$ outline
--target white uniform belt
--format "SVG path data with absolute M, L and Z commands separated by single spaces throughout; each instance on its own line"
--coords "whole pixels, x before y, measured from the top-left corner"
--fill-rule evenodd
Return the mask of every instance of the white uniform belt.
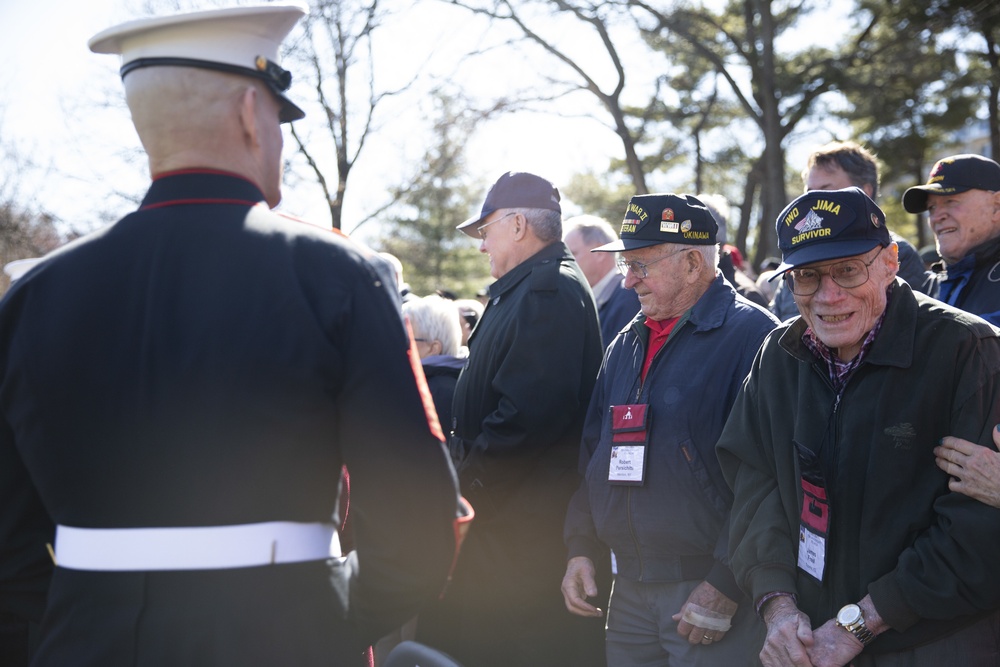
M 225 569 L 326 559 L 341 556 L 339 538 L 333 523 L 264 522 L 252 524 L 196 527 L 96 529 L 56 526 L 55 557 L 57 566 L 70 569 L 98 571 L 136 571 Z

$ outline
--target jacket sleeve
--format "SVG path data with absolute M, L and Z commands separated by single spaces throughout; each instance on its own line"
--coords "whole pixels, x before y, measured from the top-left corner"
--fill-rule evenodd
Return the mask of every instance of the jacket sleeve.
M 1000 510 L 958 493 L 946 493 L 938 497 L 933 508 L 935 518 L 932 524 L 917 534 L 911 545 L 900 554 L 896 568 L 870 584 L 868 589 L 876 608 L 889 625 L 898 630 L 905 630 L 921 619 L 949 619 L 997 608 L 1000 604 L 997 565 L 1000 560 Z M 950 434 L 993 448 L 992 430 L 1000 421 L 1000 340 L 991 334 L 982 336 L 959 361 L 964 362 L 951 403 Z
M 12 431 L 4 419 L 0 419 L 0 507 L 4 508 L 0 515 L 0 615 L 9 627 L 0 636 L 0 655 L 17 655 L 27 643 L 29 625 L 40 623 L 54 564 L 45 545 L 54 543 L 54 525 L 44 507 L 16 448 Z
M 567 559 L 579 556 L 585 556 L 595 563 L 607 549 L 602 545 L 597 536 L 590 505 L 587 471 L 600 439 L 606 414 L 605 371 L 607 359 L 597 381 L 586 416 L 580 448 L 579 470 L 581 481 L 580 486 L 571 498 L 567 512 L 564 529 L 564 538 L 568 550 Z
M 758 397 L 762 364 L 766 364 L 768 348 L 777 346 L 777 336 L 773 335 L 765 341 L 737 398 L 717 446 L 717 453 L 723 473 L 734 494 L 733 508 L 730 514 L 729 549 L 731 567 L 738 585 L 753 601 L 772 590 L 796 593 L 795 579 L 797 536 L 790 533 L 778 482 L 781 473 L 794 475 L 794 471 L 779 471 L 772 449 L 763 446 L 769 439 L 766 433 L 767 421 L 761 418 Z M 783 354 L 779 348 L 776 353 Z
M 423 604 L 435 598 L 442 591 L 455 554 L 454 521 L 459 511 L 457 484 L 450 460 L 436 432 L 436 419 L 429 418 L 421 391 L 422 373 L 417 374 L 410 353 L 410 343 L 397 307 L 372 273 L 354 287 L 349 315 L 340 320 L 345 377 L 342 391 L 334 398 L 339 426 L 337 436 L 351 479 L 351 511 L 356 549 L 347 569 L 351 570 L 349 614 L 358 627 L 359 638 L 369 643 L 410 619 Z
M 730 535 L 732 519 L 731 510 L 719 535 L 714 552 L 716 563 L 706 577 L 706 581 L 733 600 L 740 599 L 741 590 L 732 568 L 732 561 L 730 555 Z M 746 385 L 746 379 L 753 366 L 757 353 L 768 334 L 777 324 L 777 320 L 772 317 L 762 318 L 757 331 L 752 334 L 748 331 L 744 339 L 744 345 L 741 349 L 741 356 L 731 380 L 729 396 L 741 397 L 740 388 Z

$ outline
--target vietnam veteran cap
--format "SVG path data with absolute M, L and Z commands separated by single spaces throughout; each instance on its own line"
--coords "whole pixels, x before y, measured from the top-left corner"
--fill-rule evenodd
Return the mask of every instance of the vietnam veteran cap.
M 496 181 L 487 194 L 479 215 L 472 217 L 455 228 L 474 238 L 478 238 L 477 228 L 481 221 L 497 210 L 508 208 L 530 208 L 554 210 L 561 213 L 560 195 L 556 187 L 546 179 L 527 172 L 506 172 Z
M 701 245 L 711 245 L 717 243 L 718 225 L 714 217 L 705 204 L 692 195 L 663 193 L 632 196 L 630 200 L 619 233 L 619 240 L 594 248 L 591 252 L 606 252 L 636 249 L 666 243 Z
M 281 42 L 307 10 L 306 5 L 292 2 L 228 8 L 133 20 L 109 28 L 92 37 L 87 44 L 94 53 L 121 54 L 121 78 L 137 68 L 154 66 L 181 66 L 202 68 L 249 76 L 262 80 L 282 103 L 280 121 L 287 122 L 303 118 L 306 114 L 285 95 L 291 84 L 291 74 L 278 64 L 278 53 Z
M 902 202 L 905 210 L 910 213 L 920 213 L 926 211 L 928 207 L 927 203 L 929 194 L 942 195 L 962 193 L 972 189 L 995 191 L 1000 190 L 1000 164 L 988 158 L 973 154 L 961 154 L 939 160 L 932 168 L 926 185 L 911 187 L 904 192 Z
M 768 280 L 773 280 L 788 270 L 801 265 L 863 254 L 878 245 L 887 246 L 892 242 L 881 209 L 857 186 L 839 190 L 814 190 L 801 195 L 785 208 L 776 221 L 778 244 L 782 254 L 782 262 Z

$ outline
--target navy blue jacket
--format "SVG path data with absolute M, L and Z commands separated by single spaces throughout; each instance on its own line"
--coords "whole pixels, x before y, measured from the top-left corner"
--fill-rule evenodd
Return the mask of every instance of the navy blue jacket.
M 958 262 L 947 266 L 946 271 L 941 277 L 939 299 L 962 310 L 978 315 L 996 326 L 1000 326 L 1000 238 L 989 241 L 975 249 Z
M 607 350 L 585 423 L 581 449 L 581 466 L 585 479 L 571 501 L 564 531 L 570 557 L 586 556 L 596 561 L 609 546 L 617 558 L 618 575 L 635 581 L 658 582 L 705 579 L 732 599 L 742 598 L 728 566 L 728 524 L 732 495 L 721 473 L 714 447 L 760 344 L 778 322 L 766 310 L 737 295 L 733 287 L 718 273 L 710 288 L 680 320 L 653 362 L 644 384 L 640 380 L 649 332 L 640 313 Z M 611 445 L 610 406 L 648 402 L 651 413 L 645 482 L 642 486 L 611 485 L 608 480 Z

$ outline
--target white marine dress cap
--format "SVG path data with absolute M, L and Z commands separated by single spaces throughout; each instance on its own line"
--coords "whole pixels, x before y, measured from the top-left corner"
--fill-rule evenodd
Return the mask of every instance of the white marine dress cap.
M 210 69 L 253 77 L 264 81 L 282 103 L 281 123 L 303 118 L 306 113 L 284 95 L 291 84 L 291 73 L 280 67 L 278 54 L 281 43 L 302 16 L 307 13 L 307 6 L 297 1 L 262 5 L 234 7 L 133 20 L 108 28 L 93 36 L 87 43 L 92 52 L 106 54 L 120 54 L 122 60 L 121 75 L 123 79 L 129 72 L 141 67 L 158 66 L 183 66 Z

